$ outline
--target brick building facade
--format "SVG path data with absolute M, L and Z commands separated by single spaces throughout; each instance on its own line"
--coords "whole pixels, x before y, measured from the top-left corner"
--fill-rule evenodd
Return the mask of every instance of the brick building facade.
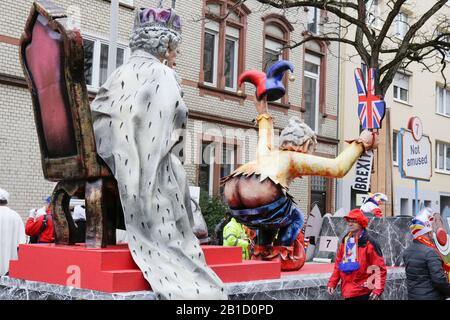
M 295 66 L 295 82 L 285 81 L 288 91 L 287 96 L 279 102 L 270 104 L 269 109 L 274 118 L 275 127 L 280 130 L 286 126 L 290 117 L 298 116 L 304 119 L 317 131 L 319 144 L 315 154 L 326 157 L 335 157 L 337 153 L 338 89 L 338 72 L 337 45 L 314 43 L 278 53 L 276 47 L 302 39 L 304 32 L 320 32 L 321 22 L 325 17 L 319 12 L 300 10 L 286 13 L 264 7 L 254 1 L 246 1 L 246 7 L 233 8 L 233 1 L 221 0 L 207 1 L 202 0 L 188 1 L 178 0 L 176 10 L 184 18 L 183 41 L 176 68 L 182 79 L 185 100 L 190 110 L 185 165 L 191 185 L 199 186 L 212 194 L 220 194 L 219 178 L 233 168 L 254 158 L 257 135 L 253 122 L 256 112 L 253 102 L 253 87 L 246 84 L 242 95 L 238 94 L 237 77 L 240 72 L 251 69 L 262 69 L 279 58 L 289 59 Z M 25 217 L 29 208 L 42 205 L 42 197 L 51 193 L 54 184 L 43 179 L 40 155 L 30 97 L 20 65 L 18 51 L 19 40 L 33 0 L 8 0 L 0 2 L 0 125 L 0 185 L 11 193 L 11 207 Z M 80 29 L 84 39 L 86 57 L 88 61 L 87 82 L 92 99 L 98 87 L 105 78 L 105 55 L 108 46 L 110 2 L 106 0 L 54 0 L 53 2 L 66 9 L 68 13 L 79 17 Z M 318 203 L 326 212 L 333 212 L 335 200 L 335 180 L 305 177 L 292 183 L 290 191 L 304 212 L 308 212 L 312 203 Z M 134 8 L 155 6 L 158 0 L 123 0 L 119 8 L 118 39 L 118 63 L 125 61 L 129 55 L 128 39 L 134 20 Z M 234 9 L 225 19 L 215 20 L 214 16 L 223 15 L 230 8 Z

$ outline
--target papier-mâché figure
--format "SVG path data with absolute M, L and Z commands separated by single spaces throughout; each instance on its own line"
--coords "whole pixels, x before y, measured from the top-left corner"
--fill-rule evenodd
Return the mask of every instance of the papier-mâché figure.
M 291 181 L 302 176 L 311 175 L 338 178 L 345 175 L 363 152 L 375 148 L 378 144 L 378 135 L 369 131 L 363 131 L 358 140 L 351 141 L 350 145 L 335 159 L 326 158 L 312 155 L 316 142 L 315 133 L 307 125 L 297 118 L 291 119 L 287 128 L 281 133 L 280 148 L 275 148 L 273 143 L 274 137 L 272 116 L 268 114 L 267 101 L 276 101 L 286 93 L 282 81 L 284 72 L 288 70 L 293 71 L 293 67 L 288 61 L 279 61 L 268 70 L 267 75 L 259 71 L 247 71 L 240 76 L 238 83 L 240 87 L 244 81 L 252 83 L 256 86 L 256 106 L 258 113 L 256 121 L 259 127 L 258 140 L 256 159 L 239 167 L 229 176 L 224 179 L 225 187 L 225 197 L 236 220 L 258 231 L 252 259 L 267 260 L 280 260 L 282 270 L 299 270 L 305 262 L 304 238 L 301 231 L 304 220 L 303 214 L 299 209 L 288 192 L 288 187 Z
M 181 19 L 172 9 L 160 9 L 148 8 L 138 10 L 130 42 L 131 54 L 129 61 L 117 69 L 100 89 L 92 105 L 93 123 L 98 153 L 105 161 L 116 178 L 123 208 L 130 249 L 133 258 L 157 295 L 163 299 L 227 299 L 222 282 L 207 265 L 198 241 L 192 230 L 193 220 L 186 174 L 182 164 L 184 143 L 182 133 L 186 127 L 188 110 L 184 102 L 179 78 L 172 68 L 181 39 Z

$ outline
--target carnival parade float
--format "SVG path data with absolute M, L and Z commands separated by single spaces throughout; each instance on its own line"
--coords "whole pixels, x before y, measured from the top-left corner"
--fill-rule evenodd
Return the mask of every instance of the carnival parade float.
M 279 147 L 274 142 L 274 120 L 268 111 L 268 102 L 279 100 L 285 93 L 283 82 L 286 72 L 294 73 L 294 66 L 290 61 L 279 60 L 265 72 L 254 70 L 243 72 L 239 78 L 239 86 L 248 81 L 257 88 L 254 99 L 257 112 L 258 142 L 253 160 L 239 167 L 223 180 L 224 194 L 234 219 L 256 231 L 255 246 L 251 260 L 243 261 L 240 247 L 202 245 L 193 231 L 194 220 L 185 170 L 182 163 L 188 108 L 183 100 L 180 78 L 170 66 L 181 40 L 182 28 L 181 18 L 173 8 L 144 8 L 137 10 L 130 43 L 131 59 L 115 71 L 100 89 L 94 101 L 89 101 L 84 73 L 83 43 L 80 31 L 70 25 L 65 10 L 46 0 L 34 1 L 21 41 L 20 57 L 32 99 L 45 179 L 57 183 L 52 195 L 52 215 L 55 226 L 55 244 L 20 245 L 18 261 L 11 261 L 9 276 L 0 278 L 0 299 L 268 299 L 338 299 L 327 295 L 326 284 L 333 267 L 333 250 L 338 249 L 323 244 L 338 244 L 345 232 L 344 219 L 326 216 L 324 212 L 302 213 L 289 192 L 290 182 L 304 176 L 343 177 L 358 159 L 378 146 L 378 133 L 384 113 L 384 102 L 373 94 L 373 84 L 366 84 L 360 75 L 356 76 L 360 101 L 358 115 L 364 129 L 334 160 L 313 155 L 317 135 L 300 119 L 294 116 L 282 132 Z M 406 291 L 399 253 L 411 240 L 406 217 L 385 218 L 373 217 L 380 212 L 368 204 L 372 212 L 368 229 L 381 244 L 389 269 L 385 294 L 385 299 L 402 299 Z M 69 213 L 69 199 L 75 196 L 86 200 L 86 243 L 74 243 L 74 221 Z M 441 224 L 436 231 L 436 240 L 448 255 L 448 236 Z M 128 244 L 116 244 L 115 229 L 127 230 Z M 329 259 L 328 263 L 314 263 L 313 258 Z M 377 194 L 376 202 L 388 200 Z M 309 238 L 314 238 L 314 244 L 307 248 Z

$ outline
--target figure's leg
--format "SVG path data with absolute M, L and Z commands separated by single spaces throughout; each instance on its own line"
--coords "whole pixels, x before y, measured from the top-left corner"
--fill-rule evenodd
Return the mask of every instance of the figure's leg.
M 103 178 L 98 179 L 98 180 L 86 182 L 85 200 L 86 202 L 86 246 L 94 248 L 102 247 L 102 248 L 106 247 L 108 243 L 107 224 L 107 213 L 104 201 L 105 197 L 105 191 Z
M 294 207 L 293 220 L 291 224 L 280 230 L 274 244 L 273 252 L 272 255 L 281 257 L 281 267 L 283 271 L 298 270 L 304 265 L 306 258 L 306 254 L 304 248 L 304 236 L 301 230 L 304 223 L 303 215 L 298 208 Z
M 71 245 L 75 244 L 75 230 L 76 228 L 71 214 L 69 209 L 70 197 L 75 194 L 80 187 L 79 183 L 59 182 L 55 187 L 53 192 L 51 201 L 52 203 L 52 217 L 55 235 L 55 244 L 62 244 Z
M 304 224 L 304 219 L 303 215 L 299 209 L 295 207 L 294 210 L 292 223 L 279 230 L 278 236 L 273 245 L 280 246 L 292 246 L 296 239 Z
M 103 181 L 104 185 L 103 194 L 101 199 L 103 208 L 102 211 L 103 219 L 106 220 L 106 229 L 107 237 L 106 241 L 108 245 L 116 245 L 116 230 L 119 226 L 124 229 L 124 220 L 122 207 L 119 194 L 116 180 L 113 178 L 105 178 Z
M 257 231 L 255 244 L 258 245 L 266 246 L 268 245 L 272 245 L 278 230 L 263 230 L 259 229 Z
M 270 254 L 273 242 L 278 230 L 264 230 L 258 229 L 256 233 L 255 243 L 252 256 L 252 260 L 262 260 L 264 259 Z

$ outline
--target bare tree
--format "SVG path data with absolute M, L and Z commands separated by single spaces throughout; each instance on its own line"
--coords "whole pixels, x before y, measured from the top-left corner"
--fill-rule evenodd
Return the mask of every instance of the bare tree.
M 387 0 L 385 4 L 387 9 L 385 13 L 380 15 L 374 15 L 371 11 L 372 0 L 254 0 L 265 6 L 286 10 L 317 8 L 326 12 L 330 17 L 329 22 L 325 21 L 324 33 L 315 34 L 306 32 L 303 38 L 290 44 L 289 48 L 293 49 L 309 41 L 321 41 L 345 43 L 353 47 L 366 65 L 379 70 L 376 81 L 378 83 L 377 94 L 384 96 L 392 82 L 397 71 L 415 62 L 432 72 L 436 72 L 440 70 L 446 83 L 444 72 L 446 65 L 446 56 L 450 49 L 450 25 L 449 18 L 439 11 L 446 5 L 447 0 L 434 0 L 422 1 L 428 5 L 427 10 L 407 23 L 407 32 L 400 38 L 391 32 L 400 13 L 414 1 L 408 0 Z M 237 0 L 236 5 L 243 4 L 249 0 Z M 372 27 L 375 19 L 378 23 L 376 28 Z

